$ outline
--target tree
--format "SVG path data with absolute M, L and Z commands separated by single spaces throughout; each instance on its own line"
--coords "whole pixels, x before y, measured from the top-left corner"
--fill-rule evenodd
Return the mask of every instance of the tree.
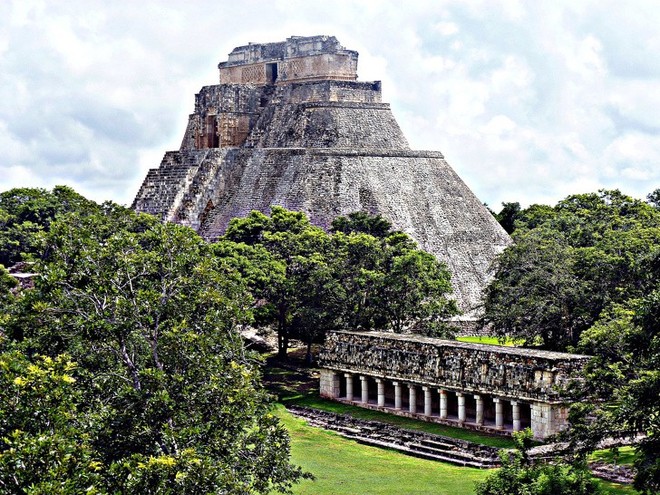
M 340 216 L 333 220 L 331 224 L 331 232 L 341 232 L 346 234 L 353 233 L 362 233 L 370 235 L 377 238 L 384 238 L 392 233 L 392 223 L 379 215 L 371 215 L 362 211 L 358 211 L 345 216 Z
M 512 452 L 501 452 L 502 467 L 490 475 L 482 482 L 476 485 L 476 495 L 594 495 L 603 493 L 598 483 L 592 476 L 584 461 L 577 461 L 572 464 L 568 464 L 558 460 L 552 463 L 542 463 L 536 464 L 530 461 L 527 452 L 530 446 L 532 434 L 530 429 L 520 432 L 513 433 L 516 446 L 516 450 Z
M 51 192 L 36 188 L 18 188 L 7 191 L 0 194 L 0 263 L 8 267 L 32 255 L 40 255 L 43 248 L 41 234 L 48 231 L 51 224 L 58 214 L 74 211 L 99 211 L 98 205 L 86 199 L 67 186 L 56 186 Z
M 294 319 L 298 321 L 297 329 L 300 333 L 300 311 L 305 311 L 303 299 L 310 300 L 309 295 L 300 290 L 303 286 L 311 287 L 303 278 L 312 276 L 313 272 L 303 267 L 311 257 L 315 257 L 319 260 L 330 238 L 322 229 L 312 226 L 304 213 L 289 211 L 282 207 L 272 206 L 270 217 L 254 210 L 246 218 L 236 218 L 231 221 L 223 238 L 226 241 L 260 247 L 268 252 L 277 269 L 268 280 L 262 279 L 251 285 L 256 300 L 264 300 L 269 311 L 263 313 L 265 323 L 274 322 L 277 328 L 278 340 L 278 356 L 285 360 L 292 335 Z
M 502 202 L 503 209 L 495 216 L 497 220 L 507 233 L 509 234 L 513 233 L 516 227 L 515 223 L 520 214 L 521 210 L 521 205 L 517 202 Z
M 486 308 L 483 318 L 484 325 L 490 325 L 494 334 L 503 339 L 507 337 L 525 341 L 527 345 L 539 345 L 550 350 L 563 350 L 576 343 L 583 326 L 586 283 L 574 275 L 575 251 L 558 236 L 551 232 L 537 230 L 525 236 L 518 237 L 516 244 L 508 249 L 500 256 L 495 278 L 485 291 L 484 303 Z
M 570 196 L 551 209 L 536 205 L 520 213 L 517 222 L 518 227 L 513 236 L 515 243 L 502 254 L 493 280 L 485 292 L 484 323 L 492 324 L 494 334 L 502 336 L 506 334 L 539 344 L 548 349 L 565 350 L 576 345 L 582 332 L 591 327 L 608 307 L 642 295 L 648 290 L 650 282 L 645 275 L 642 260 L 660 244 L 660 212 L 644 202 L 633 199 L 617 191 L 601 191 L 597 193 Z
M 458 313 L 455 302 L 447 297 L 451 292 L 450 274 L 445 265 L 432 255 L 417 248 L 410 237 L 402 233 L 395 233 L 386 238 L 383 248 L 384 252 L 383 268 L 377 281 L 378 290 L 376 295 L 378 312 L 383 322 L 382 327 L 400 334 L 407 329 L 414 329 L 418 332 L 428 335 L 449 336 L 449 329 L 445 322 L 450 317 Z
M 520 337 L 549 349 L 577 351 L 594 356 L 573 392 L 585 398 L 571 408 L 569 437 L 572 451 L 584 455 L 595 449 L 599 441 L 605 438 L 623 438 L 643 433 L 645 437 L 637 447 L 635 487 L 643 493 L 657 493 L 660 487 L 659 437 L 657 419 L 660 415 L 660 395 L 658 323 L 660 315 L 660 210 L 645 202 L 633 199 L 617 191 L 605 191 L 570 196 L 553 207 L 534 206 L 521 212 L 516 221 L 515 243 L 503 253 L 494 279 L 486 291 L 484 321 L 491 323 L 496 334 Z
M 90 439 L 85 430 L 85 422 L 79 413 L 79 406 L 81 393 L 74 377 L 76 366 L 65 355 L 54 358 L 40 356 L 30 359 L 18 351 L 7 351 L 0 354 L 0 440 L 0 492 L 15 494 L 37 494 L 74 495 L 80 493 L 98 494 L 107 492 L 103 489 L 102 466 L 90 443 Z
M 648 495 L 660 492 L 660 426 L 657 420 L 660 416 L 660 287 L 643 298 L 629 303 L 626 307 L 619 307 L 605 315 L 596 325 L 583 334 L 580 343 L 580 350 L 595 355 L 586 372 L 586 377 L 581 391 L 587 400 L 571 409 L 571 422 L 575 425 L 570 436 L 574 450 L 591 451 L 602 438 L 630 437 L 642 432 L 646 436 L 637 444 L 635 467 L 637 472 L 633 486 L 642 493 Z
M 273 489 L 285 490 L 303 474 L 289 463 L 288 435 L 271 412 L 269 399 L 261 385 L 257 358 L 245 350 L 236 328 L 250 321 L 251 298 L 238 271 L 221 257 L 213 256 L 210 246 L 189 229 L 171 224 L 162 224 L 156 219 L 108 203 L 101 214 L 92 215 L 68 214 L 54 221 L 46 238 L 48 256 L 37 266 L 40 274 L 32 291 L 23 298 L 27 327 L 23 333 L 11 333 L 20 346 L 32 353 L 53 354 L 69 353 L 78 364 L 78 380 L 89 443 L 102 467 L 103 484 L 112 493 L 265 493 Z
M 336 233 L 331 235 L 312 225 L 304 214 L 273 206 L 270 217 L 254 210 L 245 218 L 232 220 L 222 242 L 244 243 L 265 249 L 277 267 L 271 278 L 251 285 L 256 300 L 265 301 L 278 333 L 278 349 L 280 358 L 285 358 L 290 338 L 299 338 L 307 343 L 309 361 L 312 342 L 320 341 L 329 330 L 340 329 L 354 330 L 378 328 L 400 332 L 414 328 L 427 334 L 447 335 L 447 326 L 444 320 L 457 312 L 455 305 L 448 297 L 451 291 L 449 271 L 435 257 L 420 250 L 408 235 L 400 232 L 392 232 L 390 223 L 381 218 L 358 213 L 338 218 L 333 224 Z
M 652 192 L 647 195 L 647 202 L 656 208 L 660 208 L 660 188 L 657 188 Z

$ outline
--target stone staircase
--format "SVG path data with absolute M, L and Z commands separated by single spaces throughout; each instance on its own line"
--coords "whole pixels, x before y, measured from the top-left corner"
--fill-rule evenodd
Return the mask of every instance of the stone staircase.
M 305 419 L 310 425 L 334 431 L 343 436 L 367 445 L 389 448 L 420 458 L 476 468 L 493 468 L 500 466 L 499 449 L 480 445 L 466 441 L 423 432 L 408 430 L 376 421 L 359 420 L 347 415 L 326 412 L 304 407 L 288 406 L 287 408 L 293 415 Z

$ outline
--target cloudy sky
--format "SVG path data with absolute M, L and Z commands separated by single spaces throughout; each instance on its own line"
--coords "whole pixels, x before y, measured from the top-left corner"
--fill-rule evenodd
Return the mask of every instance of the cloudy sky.
M 149 168 L 157 167 L 165 151 L 178 149 L 198 89 L 217 82 L 217 65 L 236 46 L 252 42 L 280 41 L 292 35 L 334 34 L 345 47 L 359 51 L 358 77 L 362 80 L 382 80 L 384 101 L 389 102 L 413 149 L 440 150 L 481 200 L 498 210 L 502 201 L 552 204 L 569 194 L 614 187 L 640 199 L 660 185 L 660 4 L 656 0 L 438 1 L 190 0 L 186 1 L 0 0 L 0 190 L 21 186 L 69 185 L 90 198 L 130 204 Z

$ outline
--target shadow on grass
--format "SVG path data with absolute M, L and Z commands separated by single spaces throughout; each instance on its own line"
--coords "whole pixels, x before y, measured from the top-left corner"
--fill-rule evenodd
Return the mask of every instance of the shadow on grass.
M 358 407 L 321 398 L 318 393 L 318 370 L 302 366 L 293 355 L 290 360 L 285 363 L 281 363 L 274 358 L 268 358 L 264 373 L 264 381 L 267 387 L 278 399 L 283 405 L 292 405 L 308 407 L 328 412 L 349 415 L 357 419 L 377 421 L 406 429 L 425 432 L 464 440 L 483 445 L 500 448 L 513 448 L 514 444 L 511 438 L 485 434 L 485 433 L 423 421 Z

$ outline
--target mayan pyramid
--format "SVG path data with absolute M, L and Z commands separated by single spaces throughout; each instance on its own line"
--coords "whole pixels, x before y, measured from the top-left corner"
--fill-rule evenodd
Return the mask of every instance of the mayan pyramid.
M 458 306 L 469 316 L 479 304 L 481 292 L 488 279 L 494 258 L 510 243 L 510 238 L 444 159 L 440 152 L 411 150 L 387 103 L 381 101 L 381 82 L 357 82 L 357 52 L 345 49 L 333 36 L 292 37 L 283 42 L 247 45 L 235 48 L 219 66 L 219 84 L 201 88 L 179 150 L 166 153 L 158 169 L 150 169 L 132 205 L 137 210 L 160 216 L 164 220 L 190 226 L 211 241 L 223 233 L 232 217 L 243 216 L 255 209 L 267 213 L 273 204 L 305 212 L 314 224 L 327 228 L 335 217 L 359 211 L 382 215 L 449 266 Z

